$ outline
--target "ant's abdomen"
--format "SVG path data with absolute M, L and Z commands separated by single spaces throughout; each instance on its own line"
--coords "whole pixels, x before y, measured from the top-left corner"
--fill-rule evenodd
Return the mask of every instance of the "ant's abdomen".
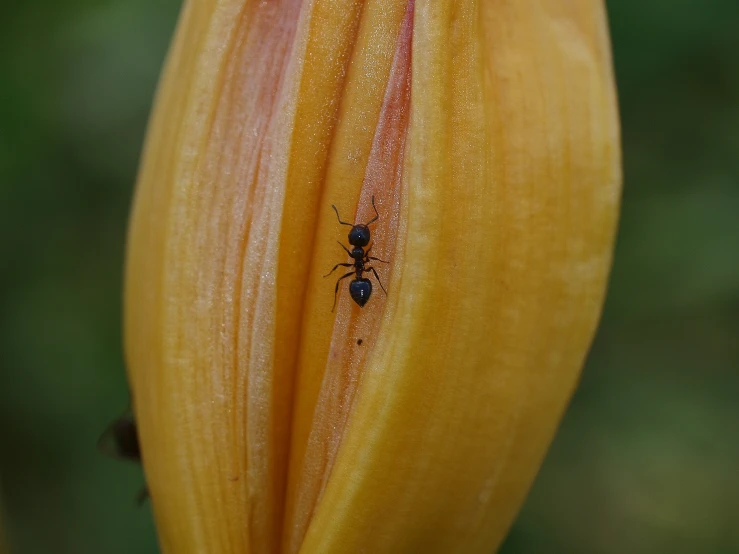
M 362 308 L 370 298 L 372 291 L 372 285 L 370 280 L 366 278 L 357 279 L 350 282 L 349 289 L 351 298 Z

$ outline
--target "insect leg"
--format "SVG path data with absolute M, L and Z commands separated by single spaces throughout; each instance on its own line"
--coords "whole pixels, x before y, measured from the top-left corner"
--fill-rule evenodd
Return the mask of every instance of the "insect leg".
M 336 264 L 332 270 L 327 274 L 323 276 L 324 278 L 327 277 L 333 273 L 338 267 L 342 266 L 347 267 L 351 267 L 355 265 L 351 263 L 338 263 L 340 264 Z
M 352 271 L 346 274 L 338 279 L 336 283 L 335 292 L 335 297 L 333 306 L 331 311 L 333 312 L 335 308 L 337 299 L 338 290 L 340 283 L 342 280 L 355 274 L 355 273 L 356 272 Z
M 387 292 L 382 283 L 376 271 L 373 267 L 368 267 L 363 270 L 366 272 L 372 271 L 377 280 L 385 294 L 387 294 Z
M 378 261 L 384 263 L 390 263 L 387 261 L 385 261 L 378 258 L 369 256 L 369 254 L 372 248 L 373 244 L 371 245 L 370 245 L 365 254 L 365 258 L 364 259 L 365 263 L 369 263 L 368 260 L 373 260 Z
M 337 242 L 347 253 L 351 258 L 351 253 L 347 247 L 340 242 L 338 240 Z

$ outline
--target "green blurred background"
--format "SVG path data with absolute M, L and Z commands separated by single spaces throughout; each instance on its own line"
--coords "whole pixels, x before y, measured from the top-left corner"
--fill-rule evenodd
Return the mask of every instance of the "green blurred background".
M 578 391 L 526 506 L 501 552 L 505 554 L 739 553 L 739 3 L 735 0 L 622 0 L 609 3 L 622 116 L 626 183 L 616 260 L 604 319 Z M 16 554 L 124 554 L 158 552 L 149 505 L 137 509 L 133 499 L 143 480 L 139 467 L 103 458 L 94 448 L 100 431 L 128 403 L 121 348 L 121 277 L 127 212 L 152 95 L 180 4 L 173 0 L 9 0 L 0 7 L 0 478 L 7 535 Z

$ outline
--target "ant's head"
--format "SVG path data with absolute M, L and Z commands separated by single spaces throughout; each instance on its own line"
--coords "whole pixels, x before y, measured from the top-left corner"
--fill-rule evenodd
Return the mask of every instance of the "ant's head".
M 359 224 L 353 226 L 348 236 L 348 242 L 353 246 L 365 247 L 370 241 L 371 236 L 369 227 L 367 225 Z

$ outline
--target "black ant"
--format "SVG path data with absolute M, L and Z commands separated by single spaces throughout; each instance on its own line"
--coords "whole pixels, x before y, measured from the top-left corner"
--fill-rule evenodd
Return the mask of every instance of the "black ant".
M 379 218 L 379 214 L 375 205 L 375 199 L 372 195 L 372 205 L 376 214 L 374 218 L 364 224 L 354 224 L 342 221 L 335 205 L 332 205 L 340 224 L 353 227 L 348 236 L 348 241 L 353 247 L 351 251 L 339 242 L 342 247 L 354 261 L 353 263 L 338 263 L 324 278 L 330 276 L 339 266 L 355 268 L 338 279 L 336 283 L 334 303 L 332 313 L 335 309 L 339 285 L 342 280 L 355 275 L 349 286 L 349 290 L 351 297 L 360 308 L 366 304 L 372 294 L 372 284 L 370 280 L 362 277 L 362 273 L 372 272 L 378 281 L 383 291 L 387 293 L 375 269 L 364 264 L 369 264 L 371 260 L 383 263 L 390 263 L 369 255 L 372 245 L 365 251 L 364 247 L 369 244 L 371 237 L 369 226 Z
M 138 462 L 141 462 L 141 454 L 137 428 L 132 412 L 128 411 L 113 421 L 101 436 L 98 442 L 99 449 L 112 457 Z
M 141 463 L 142 460 L 137 426 L 134 419 L 133 414 L 129 410 L 110 424 L 100 437 L 98 443 L 98 448 L 105 453 L 112 457 L 125 460 Z M 135 499 L 138 505 L 142 504 L 149 495 L 148 489 L 145 485 Z

